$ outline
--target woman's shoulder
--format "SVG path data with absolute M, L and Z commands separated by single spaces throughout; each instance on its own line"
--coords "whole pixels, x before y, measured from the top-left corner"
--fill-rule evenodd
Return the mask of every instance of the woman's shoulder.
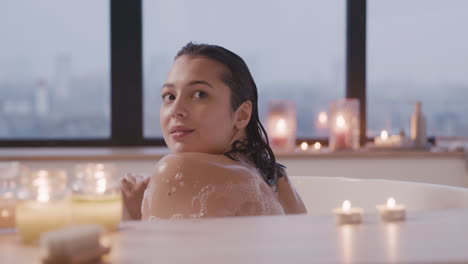
M 257 172 L 253 172 L 249 166 L 220 155 L 214 155 L 199 153 L 179 153 L 167 155 L 159 161 L 152 176 L 144 198 L 142 207 L 143 219 L 148 219 L 152 216 L 160 218 L 170 218 L 176 216 L 188 217 L 193 214 L 202 217 L 213 217 L 239 215 L 253 215 L 283 213 L 282 209 L 276 200 L 271 190 L 261 178 Z M 260 202 L 266 199 L 270 202 Z
M 161 178 L 174 177 L 183 177 L 184 174 L 190 174 L 192 180 L 210 179 L 213 181 L 225 180 L 225 178 L 234 178 L 230 180 L 246 180 L 254 174 L 258 172 L 249 166 L 230 159 L 223 155 L 219 155 L 191 152 L 184 153 L 174 153 L 164 156 L 156 165 L 155 171 L 154 175 Z

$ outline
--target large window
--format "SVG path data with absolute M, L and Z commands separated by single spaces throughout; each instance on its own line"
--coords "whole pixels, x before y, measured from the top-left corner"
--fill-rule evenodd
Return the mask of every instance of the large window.
M 106 138 L 110 136 L 110 80 L 109 1 L 83 0 L 79 1 L 47 0 L 40 1 L 28 0 L 17 0 L 13 1 L 2 1 L 0 5 L 0 139 L 61 139 Z
M 189 41 L 221 45 L 235 52 L 245 60 L 251 71 L 259 89 L 259 106 L 260 116 L 264 121 L 268 101 L 274 99 L 289 99 L 295 101 L 298 115 L 298 137 L 307 138 L 327 136 L 315 126 L 319 112 L 327 110 L 331 100 L 344 96 L 345 48 L 345 1 L 309 1 L 305 0 L 283 1 L 249 1 L 245 0 L 233 1 L 202 0 L 196 1 L 175 0 L 171 1 L 143 1 L 144 119 L 144 136 L 149 137 L 161 137 L 159 122 L 160 88 L 164 81 L 167 72 L 177 51 Z
M 367 72 L 368 86 L 368 136 L 374 135 L 383 129 L 389 129 L 397 132 L 402 129 L 409 133 L 409 120 L 415 101 L 421 101 L 423 112 L 426 116 L 429 136 L 468 136 L 468 18 L 466 14 L 468 9 L 468 1 L 462 0 L 452 0 L 448 1 L 436 0 L 395 0 L 393 1 L 368 1 L 367 23 L 368 27 L 367 42 L 368 51 L 367 55 L 368 61 Z
M 177 51 L 189 41 L 221 45 L 237 53 L 246 60 L 258 86 L 260 116 L 264 122 L 269 100 L 288 99 L 296 102 L 298 122 L 298 137 L 311 139 L 326 138 L 328 133 L 317 126 L 320 111 L 327 111 L 331 101 L 348 95 L 363 98 L 362 129 L 367 128 L 367 136 L 372 137 L 384 129 L 395 133 L 403 130 L 408 134 L 410 117 L 415 101 L 421 101 L 427 120 L 429 136 L 468 136 L 468 50 L 467 19 L 468 2 L 463 0 L 368 1 L 364 0 L 314 1 L 298 0 L 286 1 L 146 0 L 79 1 L 47 0 L 41 1 L 17 0 L 0 3 L 0 33 L 2 37 L 0 49 L 0 146 L 87 145 L 148 145 L 163 144 L 159 123 L 160 89 Z

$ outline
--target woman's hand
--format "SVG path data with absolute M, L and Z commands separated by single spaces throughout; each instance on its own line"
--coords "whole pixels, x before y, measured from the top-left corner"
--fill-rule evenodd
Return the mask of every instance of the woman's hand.
M 123 199 L 124 204 L 129 214 L 132 219 L 141 219 L 141 208 L 143 196 L 148 184 L 150 177 L 139 175 L 132 173 L 127 173 L 121 180 L 121 187 Z

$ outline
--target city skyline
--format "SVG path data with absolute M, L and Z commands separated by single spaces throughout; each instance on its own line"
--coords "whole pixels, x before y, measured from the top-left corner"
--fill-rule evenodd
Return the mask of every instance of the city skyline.
M 160 136 L 158 117 L 159 88 L 176 52 L 188 41 L 205 42 L 225 46 L 242 56 L 249 66 L 259 89 L 260 113 L 263 118 L 266 112 L 266 101 L 272 99 L 291 99 L 296 101 L 298 112 L 298 136 L 314 137 L 314 120 L 319 111 L 326 111 L 331 100 L 345 96 L 345 1 L 299 1 L 291 2 L 241 1 L 222 3 L 213 0 L 189 1 L 143 1 L 143 40 L 145 136 Z M 35 135 L 46 138 L 57 137 L 104 137 L 110 134 L 110 76 L 109 1 L 87 1 L 79 2 L 52 0 L 38 2 L 25 0 L 0 3 L 0 33 L 3 37 L 0 52 L 0 139 L 19 138 Z M 468 53 L 465 49 L 468 44 L 468 35 L 464 33 L 468 27 L 468 21 L 464 11 L 468 9 L 468 2 L 455 0 L 448 3 L 437 1 L 417 0 L 409 2 L 400 0 L 389 2 L 369 2 L 367 22 L 367 106 L 368 132 L 372 135 L 383 129 L 390 129 L 395 133 L 408 127 L 414 101 L 423 101 L 423 112 L 427 115 L 429 132 L 435 135 L 468 135 L 467 105 L 468 91 Z M 218 13 L 214 10 L 231 10 L 226 13 Z M 243 19 L 237 19 L 239 13 L 243 13 Z

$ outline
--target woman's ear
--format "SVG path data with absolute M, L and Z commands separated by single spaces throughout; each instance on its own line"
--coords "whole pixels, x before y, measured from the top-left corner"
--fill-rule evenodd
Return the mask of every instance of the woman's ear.
M 250 120 L 252 112 L 252 105 L 251 101 L 247 100 L 248 101 L 243 102 L 238 108 L 235 113 L 234 125 L 237 129 L 241 129 L 245 128 L 248 124 Z

